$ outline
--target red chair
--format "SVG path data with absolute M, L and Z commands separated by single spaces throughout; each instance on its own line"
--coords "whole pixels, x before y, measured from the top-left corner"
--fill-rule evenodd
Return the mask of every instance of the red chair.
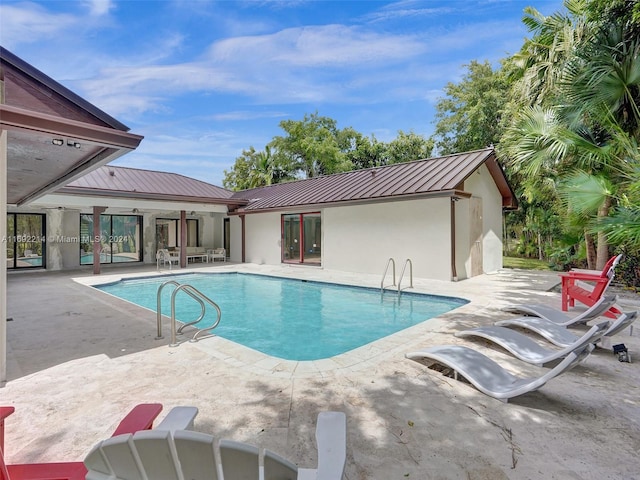
M 595 304 L 603 295 L 613 280 L 615 273 L 615 269 L 622 258 L 622 254 L 620 254 L 609 259 L 609 260 L 601 272 L 580 270 L 574 270 L 560 274 L 562 285 L 562 300 L 561 298 L 562 311 L 567 311 L 569 306 L 574 307 L 576 300 L 589 307 Z M 621 312 L 613 306 L 605 315 L 610 318 L 616 318 Z M 587 284 L 582 282 L 590 282 Z
M 31 464 L 20 464 L 6 465 L 4 459 L 4 419 L 14 412 L 14 407 L 0 407 L 0 480 L 84 480 L 87 472 L 83 462 L 66 462 Z M 119 424 L 112 436 L 144 430 L 151 429 L 154 421 L 162 410 L 162 404 L 139 404 L 128 413 Z

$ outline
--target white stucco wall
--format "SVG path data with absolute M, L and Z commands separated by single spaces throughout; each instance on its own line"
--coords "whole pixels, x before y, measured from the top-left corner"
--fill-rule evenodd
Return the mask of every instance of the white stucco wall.
M 281 217 L 280 213 L 266 213 L 262 214 L 247 215 L 245 218 L 246 239 L 245 237 L 246 259 L 246 263 L 267 264 L 279 264 L 281 261 Z
M 394 257 L 398 276 L 407 258 L 412 260 L 414 277 L 450 280 L 450 211 L 448 198 L 432 198 L 427 200 L 416 200 L 399 202 L 327 208 L 322 210 L 322 268 L 382 275 L 388 259 Z M 281 263 L 281 212 L 246 215 L 245 233 L 246 261 L 252 263 L 277 264 Z M 240 217 L 232 217 L 232 238 L 234 242 L 232 260 L 239 261 L 240 256 L 234 252 L 239 249 Z
M 455 218 L 456 226 L 455 230 L 456 242 L 456 276 L 457 280 L 462 280 L 471 277 L 470 264 L 470 247 L 471 243 L 470 234 L 470 202 L 468 198 L 461 198 L 454 204 L 455 212 Z
M 231 216 L 230 219 L 230 248 L 231 252 L 228 254 L 230 261 L 237 262 L 242 262 L 242 222 L 240 216 Z
M 483 165 L 473 174 L 469 177 L 465 183 L 465 191 L 482 198 L 483 214 L 483 269 L 485 273 L 495 272 L 502 267 L 502 231 L 503 225 L 502 214 L 502 198 L 486 166 Z
M 449 226 L 450 212 L 448 198 L 431 198 L 431 199 L 328 208 L 323 211 L 323 267 L 331 269 L 376 274 L 381 276 L 390 257 L 395 258 L 397 275 L 399 275 L 407 258 L 412 260 L 414 277 L 450 280 L 450 230 Z

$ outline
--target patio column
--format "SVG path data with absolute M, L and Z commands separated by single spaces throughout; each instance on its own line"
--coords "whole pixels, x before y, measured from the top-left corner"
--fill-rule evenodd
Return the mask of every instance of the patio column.
M 7 145 L 7 131 L 3 129 L 0 133 L 0 192 L 6 192 L 0 195 L 0 301 L 0 383 L 6 382 L 7 376 L 6 368 L 7 362 L 7 340 L 6 329 L 7 313 L 6 309 L 7 271 L 7 243 L 6 239 L 7 231 Z
M 245 264 L 245 215 L 240 215 L 241 225 L 241 262 Z
M 180 264 L 181 268 L 185 268 L 187 264 L 186 253 L 187 234 L 186 215 L 186 211 L 181 210 L 180 215 Z
M 451 280 L 457 283 L 458 279 L 456 265 L 456 210 L 455 206 L 458 199 L 457 197 L 450 197 L 450 229 L 451 243 L 450 247 L 451 255 Z
M 100 216 L 108 207 L 93 206 L 93 237 L 92 241 L 93 247 L 93 274 L 100 274 L 101 239 L 101 228 Z

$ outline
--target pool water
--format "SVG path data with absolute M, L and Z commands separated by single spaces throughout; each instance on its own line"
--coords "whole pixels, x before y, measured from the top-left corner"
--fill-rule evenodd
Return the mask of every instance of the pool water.
M 464 305 L 469 301 L 459 298 L 416 294 L 403 291 L 399 300 L 396 292 L 386 292 L 383 296 L 378 289 L 342 286 L 333 284 L 236 273 L 216 274 L 189 274 L 127 280 L 96 287 L 103 291 L 156 312 L 158 286 L 170 279 L 195 287 L 219 305 L 222 313 L 221 322 L 212 333 L 272 356 L 290 360 L 315 360 L 339 355 Z M 176 318 L 184 323 L 195 320 L 201 312 L 200 305 L 181 290 L 176 296 Z M 162 292 L 162 313 L 170 317 L 170 298 L 175 286 L 167 285 Z M 215 309 L 208 307 L 206 317 L 196 327 L 201 328 L 214 323 L 217 317 Z

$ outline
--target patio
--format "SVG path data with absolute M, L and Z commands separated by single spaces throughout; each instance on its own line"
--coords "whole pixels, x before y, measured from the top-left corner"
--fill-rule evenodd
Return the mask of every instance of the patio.
M 168 338 L 157 340 L 155 314 L 92 290 L 85 285 L 106 278 L 156 272 L 154 268 L 112 267 L 98 278 L 87 272 L 27 272 L 8 275 L 8 381 L 2 389 L 2 404 L 16 406 L 16 411 L 6 422 L 6 458 L 9 463 L 81 460 L 96 442 L 108 436 L 122 415 L 138 402 L 163 402 L 165 415 L 175 405 L 194 405 L 200 409 L 194 429 L 221 437 L 262 445 L 305 467 L 315 466 L 314 423 L 319 410 L 341 410 L 347 414 L 348 428 L 346 479 L 428 479 L 636 478 L 640 443 L 640 339 L 626 330 L 611 343 L 625 343 L 635 363 L 619 363 L 610 350 L 598 349 L 581 365 L 536 391 L 504 404 L 486 396 L 466 384 L 452 380 L 404 358 L 404 353 L 430 345 L 449 343 L 470 345 L 521 375 L 538 376 L 541 371 L 483 343 L 453 337 L 455 331 L 512 316 L 499 310 L 506 303 L 544 301 L 560 307 L 560 295 L 549 290 L 560 281 L 556 273 L 508 270 L 455 283 L 414 279 L 415 291 L 468 298 L 472 302 L 442 316 L 332 360 L 332 364 L 309 362 L 282 362 L 259 355 L 218 338 L 168 348 Z M 381 277 L 290 266 L 261 266 L 217 263 L 191 265 L 183 270 L 210 271 L 234 270 L 379 287 Z M 619 303 L 627 310 L 640 308 L 639 298 L 626 295 Z

